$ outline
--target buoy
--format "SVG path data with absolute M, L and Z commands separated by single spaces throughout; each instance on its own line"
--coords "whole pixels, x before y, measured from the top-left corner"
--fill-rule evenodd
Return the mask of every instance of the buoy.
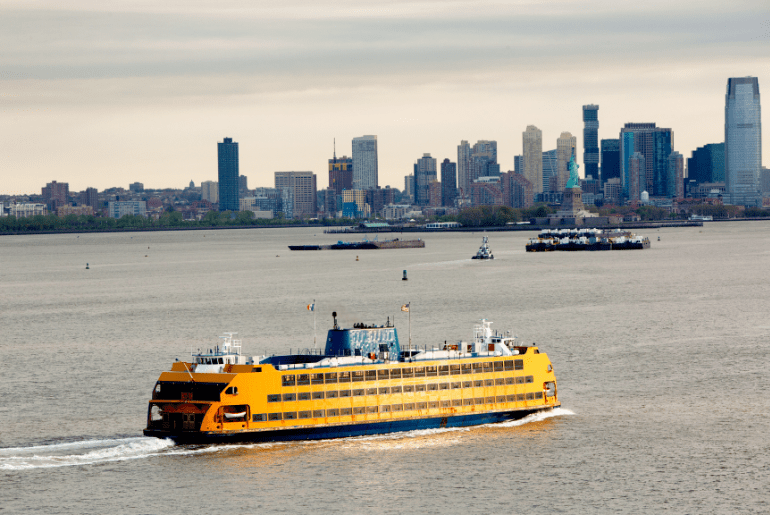
M 89 264 L 88 262 L 86 265 L 86 268 L 87 270 L 90 269 Z
M 406 281 L 408 280 L 407 275 L 407 270 L 403 270 L 403 274 L 402 281 Z
M 148 257 L 148 255 L 145 255 L 145 257 Z
M 359 261 L 359 256 L 356 256 L 356 261 Z

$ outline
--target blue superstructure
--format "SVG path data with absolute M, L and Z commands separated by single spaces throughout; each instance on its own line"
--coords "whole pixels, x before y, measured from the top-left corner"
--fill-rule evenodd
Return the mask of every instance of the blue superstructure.
M 387 359 L 398 360 L 401 351 L 396 328 L 389 323 L 382 326 L 359 324 L 354 324 L 354 328 L 340 329 L 337 324 L 335 312 L 334 326 L 328 333 L 325 352 L 326 356 L 359 356 L 370 357 L 375 356 L 379 359 Z

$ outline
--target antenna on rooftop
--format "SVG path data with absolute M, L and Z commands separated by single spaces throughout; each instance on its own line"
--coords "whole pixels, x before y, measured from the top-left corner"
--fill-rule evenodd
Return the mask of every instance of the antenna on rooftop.
M 334 144 L 334 152 L 333 157 L 336 163 L 336 138 L 333 138 Z

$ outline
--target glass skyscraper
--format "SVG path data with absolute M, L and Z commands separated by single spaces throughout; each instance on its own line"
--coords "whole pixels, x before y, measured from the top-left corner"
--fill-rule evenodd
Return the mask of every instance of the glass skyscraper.
M 761 159 L 761 134 L 760 97 L 757 77 L 752 77 L 728 78 L 725 111 L 725 174 L 726 190 L 733 204 L 754 205 L 759 198 Z
M 640 193 L 646 191 L 652 196 L 668 196 L 671 190 L 669 186 L 668 159 L 674 148 L 673 139 L 673 130 L 666 128 L 658 128 L 655 123 L 627 123 L 621 131 L 620 136 L 620 165 L 622 196 L 626 199 L 630 199 L 630 181 L 629 160 L 636 151 L 644 155 L 645 179 L 639 183 Z
M 603 183 L 610 179 L 615 178 L 620 178 L 620 162 L 619 139 L 603 139 L 601 142 L 601 179 Z
M 708 144 L 698 148 L 692 152 L 692 157 L 687 159 L 688 180 L 696 181 L 698 184 L 720 182 L 725 182 L 725 161 L 724 152 L 725 146 L 723 142 L 716 144 Z
M 353 177 L 353 189 L 360 190 L 365 190 L 378 187 L 378 159 L 377 136 L 373 135 L 367 135 L 365 136 L 353 138 L 352 143 Z
M 599 173 L 599 149 L 598 130 L 599 126 L 598 115 L 599 105 L 583 105 L 583 113 L 584 129 L 583 133 L 584 151 L 583 156 L 584 168 L 584 174 L 587 179 L 589 175 L 596 180 L 600 180 Z
M 239 164 L 238 143 L 232 141 L 232 138 L 224 138 L 223 142 L 218 144 L 218 179 L 219 201 L 219 211 L 239 211 Z

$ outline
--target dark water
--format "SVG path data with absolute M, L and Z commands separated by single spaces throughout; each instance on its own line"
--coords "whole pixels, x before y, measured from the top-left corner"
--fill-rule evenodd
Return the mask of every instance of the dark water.
M 769 393 L 770 223 L 709 224 L 700 228 L 643 231 L 654 243 L 648 251 L 526 254 L 523 247 L 530 233 L 490 234 L 494 262 L 471 262 L 482 234 L 425 234 L 426 249 L 359 251 L 288 252 L 287 244 L 330 243 L 338 238 L 315 230 L 259 230 L 0 238 L 0 359 L 0 513 L 291 513 L 304 512 L 373 513 L 765 513 L 770 511 L 770 397 Z M 319 341 L 323 340 L 335 309 L 344 323 L 395 320 L 403 341 L 408 335 L 407 317 L 398 307 L 411 301 L 413 342 L 429 346 L 470 337 L 473 323 L 486 317 L 548 353 L 555 366 L 563 408 L 553 415 L 505 425 L 306 443 L 184 447 L 142 437 L 148 396 L 159 373 L 194 348 L 210 346 L 223 331 L 237 331 L 249 355 L 313 345 L 313 317 L 304 307 L 315 298 Z M 408 269 L 409 282 L 401 281 L 402 269 Z

